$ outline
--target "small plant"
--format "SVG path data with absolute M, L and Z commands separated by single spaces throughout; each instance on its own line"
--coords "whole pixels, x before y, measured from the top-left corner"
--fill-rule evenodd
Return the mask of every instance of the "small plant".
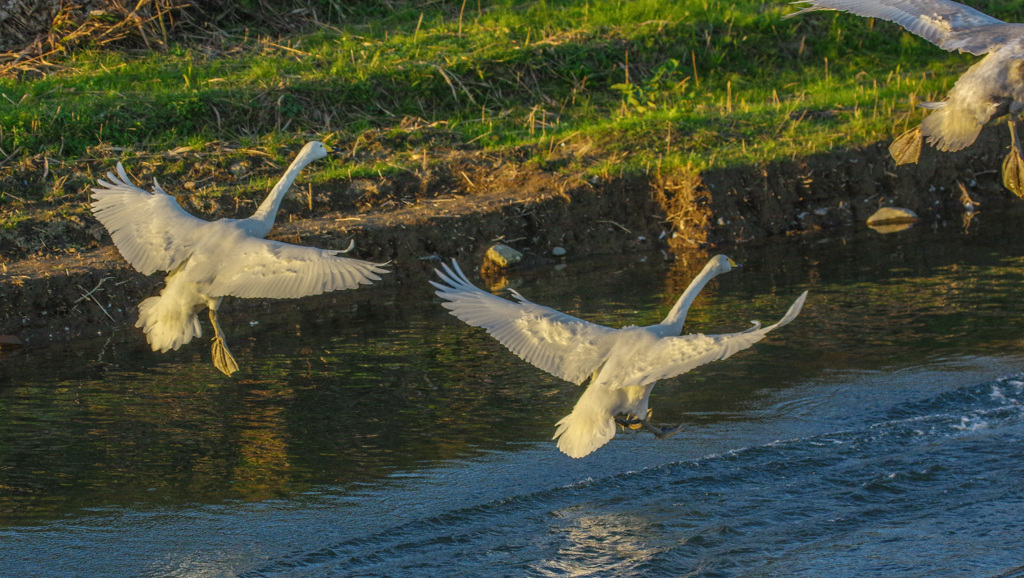
M 623 98 L 622 110 L 626 113 L 631 110 L 641 114 L 663 107 L 673 92 L 684 92 L 689 76 L 679 80 L 680 73 L 678 71 L 679 63 L 678 59 L 668 59 L 655 69 L 654 73 L 641 87 L 628 81 L 628 73 L 626 82 L 612 85 L 611 88 L 621 93 Z

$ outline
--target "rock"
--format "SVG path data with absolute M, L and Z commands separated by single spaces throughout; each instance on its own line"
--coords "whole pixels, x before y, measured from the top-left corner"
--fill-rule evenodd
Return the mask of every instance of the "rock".
M 523 254 L 512 248 L 502 244 L 496 244 L 489 248 L 486 253 L 486 257 L 500 267 L 504 268 L 518 263 L 522 260 Z
M 18 348 L 23 346 L 22 342 L 16 336 L 12 335 L 0 335 L 0 349 L 9 348 Z
M 903 208 L 891 207 L 882 207 L 867 219 L 866 224 L 876 231 L 883 234 L 896 232 L 908 229 L 918 220 L 918 216 L 911 210 Z
M 903 223 L 912 223 L 919 220 L 918 216 L 911 210 L 903 208 L 891 207 L 882 207 L 867 219 L 866 223 L 870 226 L 882 224 Z
M 229 168 L 229 171 L 237 178 L 239 178 L 250 171 L 251 164 L 248 160 L 244 160 L 233 163 Z
M 553 256 L 560 257 L 565 256 L 567 253 L 566 249 L 560 246 L 555 246 L 557 247 L 552 248 L 551 252 Z

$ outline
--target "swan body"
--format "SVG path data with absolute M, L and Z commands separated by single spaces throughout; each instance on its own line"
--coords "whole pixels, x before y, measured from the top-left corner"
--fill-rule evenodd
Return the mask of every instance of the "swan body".
M 1003 163 L 1004 185 L 1019 196 L 1024 195 L 1024 160 L 1016 130 L 1016 122 L 1024 106 L 1024 24 L 1004 22 L 953 0 L 797 0 L 796 4 L 810 4 L 787 18 L 815 10 L 837 10 L 893 22 L 945 50 L 965 52 L 984 57 L 961 76 L 942 102 L 923 102 L 920 106 L 933 110 L 920 125 L 897 137 L 889 149 L 897 164 L 916 163 L 920 154 L 922 137 L 941 151 L 958 151 L 974 143 L 983 125 L 993 118 L 1008 114 L 1012 142 L 1011 151 Z
M 248 298 L 297 298 L 340 289 L 350 289 L 379 279 L 378 274 L 387 272 L 379 264 L 337 256 L 343 252 L 289 244 L 264 239 L 273 226 L 280 203 L 300 171 L 311 162 L 327 155 L 329 150 L 322 143 L 314 141 L 305 145 L 253 216 L 246 219 L 223 219 L 210 222 L 191 216 L 154 180 L 154 191 L 146 191 L 132 184 L 121 163 L 117 163 L 117 176 L 110 172 L 93 191 L 92 212 L 110 233 L 115 245 L 127 261 L 144 275 L 167 270 L 166 284 L 158 296 L 149 297 L 140 303 L 137 327 L 142 328 L 153 351 L 175 350 L 203 334 L 197 314 L 207 307 L 214 328 L 213 355 L 215 366 L 228 375 L 237 370 L 237 364 L 225 345 L 216 314 L 224 295 Z
M 762 328 L 758 322 L 743 332 L 718 335 L 680 335 L 687 312 L 697 295 L 711 279 L 732 269 L 736 265 L 729 258 L 719 255 L 711 259 L 682 295 L 662 323 L 645 327 L 631 326 L 615 329 L 587 322 L 529 301 L 512 289 L 516 301 L 511 301 L 481 290 L 471 283 L 455 261 L 436 271 L 442 282 L 431 282 L 451 313 L 468 324 L 482 328 L 522 359 L 558 377 L 579 385 L 588 384 L 572 412 L 557 423 L 554 437 L 560 450 L 572 458 L 584 457 L 602 446 L 615 436 L 615 425 L 640 425 L 661 437 L 673 436 L 679 429 L 665 431 L 647 422 L 649 396 L 656 381 L 685 373 L 703 364 L 725 359 L 763 339 L 767 333 L 792 321 L 799 314 L 807 295 L 805 291 L 777 324 Z M 615 418 L 620 415 L 637 416 L 633 419 Z

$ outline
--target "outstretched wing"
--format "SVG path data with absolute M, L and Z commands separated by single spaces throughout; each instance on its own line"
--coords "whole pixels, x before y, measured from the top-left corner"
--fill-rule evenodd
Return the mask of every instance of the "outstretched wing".
M 798 0 L 795 4 L 811 4 L 788 17 L 807 12 L 826 9 L 845 11 L 864 17 L 878 18 L 895 23 L 948 51 L 963 51 L 978 55 L 984 54 L 1022 34 L 1024 25 L 1004 22 L 967 6 L 951 0 Z
M 253 237 L 241 237 L 233 250 L 235 254 L 229 262 L 221 263 L 207 291 L 212 296 L 231 295 L 244 298 L 297 298 L 336 290 L 351 289 L 380 279 L 379 274 L 388 273 L 381 265 L 356 259 L 336 256 L 343 252 L 295 245 Z
M 108 172 L 106 180 L 98 180 L 100 187 L 93 188 L 93 202 L 91 206 L 93 213 L 109 232 L 115 245 L 127 261 L 139 271 L 147 275 L 159 270 L 169 271 L 174 269 L 191 254 L 197 239 L 195 232 L 208 222 L 193 216 L 184 211 L 173 197 L 162 190 L 154 179 L 154 192 L 148 192 L 132 184 L 119 161 L 116 168 L 118 176 Z
M 766 334 L 793 321 L 801 311 L 807 296 L 806 290 L 791 306 L 783 318 L 775 324 L 763 328 L 755 321 L 753 327 L 742 332 L 718 335 L 693 334 L 676 337 L 662 338 L 646 351 L 640 353 L 634 361 L 632 374 L 609 382 L 614 387 L 637 386 L 680 375 L 702 365 L 727 358 L 739 351 L 749 348 L 764 338 Z
M 451 267 L 443 263 L 444 272 L 436 271 L 443 283 L 429 282 L 438 290 L 436 294 L 447 301 L 443 305 L 455 316 L 470 325 L 482 328 L 519 357 L 541 369 L 558 377 L 577 384 L 583 383 L 603 362 L 611 345 L 606 336 L 615 333 L 614 329 L 590 323 L 552 309 L 530 302 L 513 290 L 516 301 L 510 301 L 479 289 L 470 282 L 454 260 Z

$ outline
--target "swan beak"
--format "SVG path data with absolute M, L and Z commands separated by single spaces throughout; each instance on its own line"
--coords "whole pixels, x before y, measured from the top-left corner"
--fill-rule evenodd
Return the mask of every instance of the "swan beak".
M 733 268 L 740 268 L 743 266 L 742 265 L 737 263 L 730 258 L 728 258 L 729 265 Z

